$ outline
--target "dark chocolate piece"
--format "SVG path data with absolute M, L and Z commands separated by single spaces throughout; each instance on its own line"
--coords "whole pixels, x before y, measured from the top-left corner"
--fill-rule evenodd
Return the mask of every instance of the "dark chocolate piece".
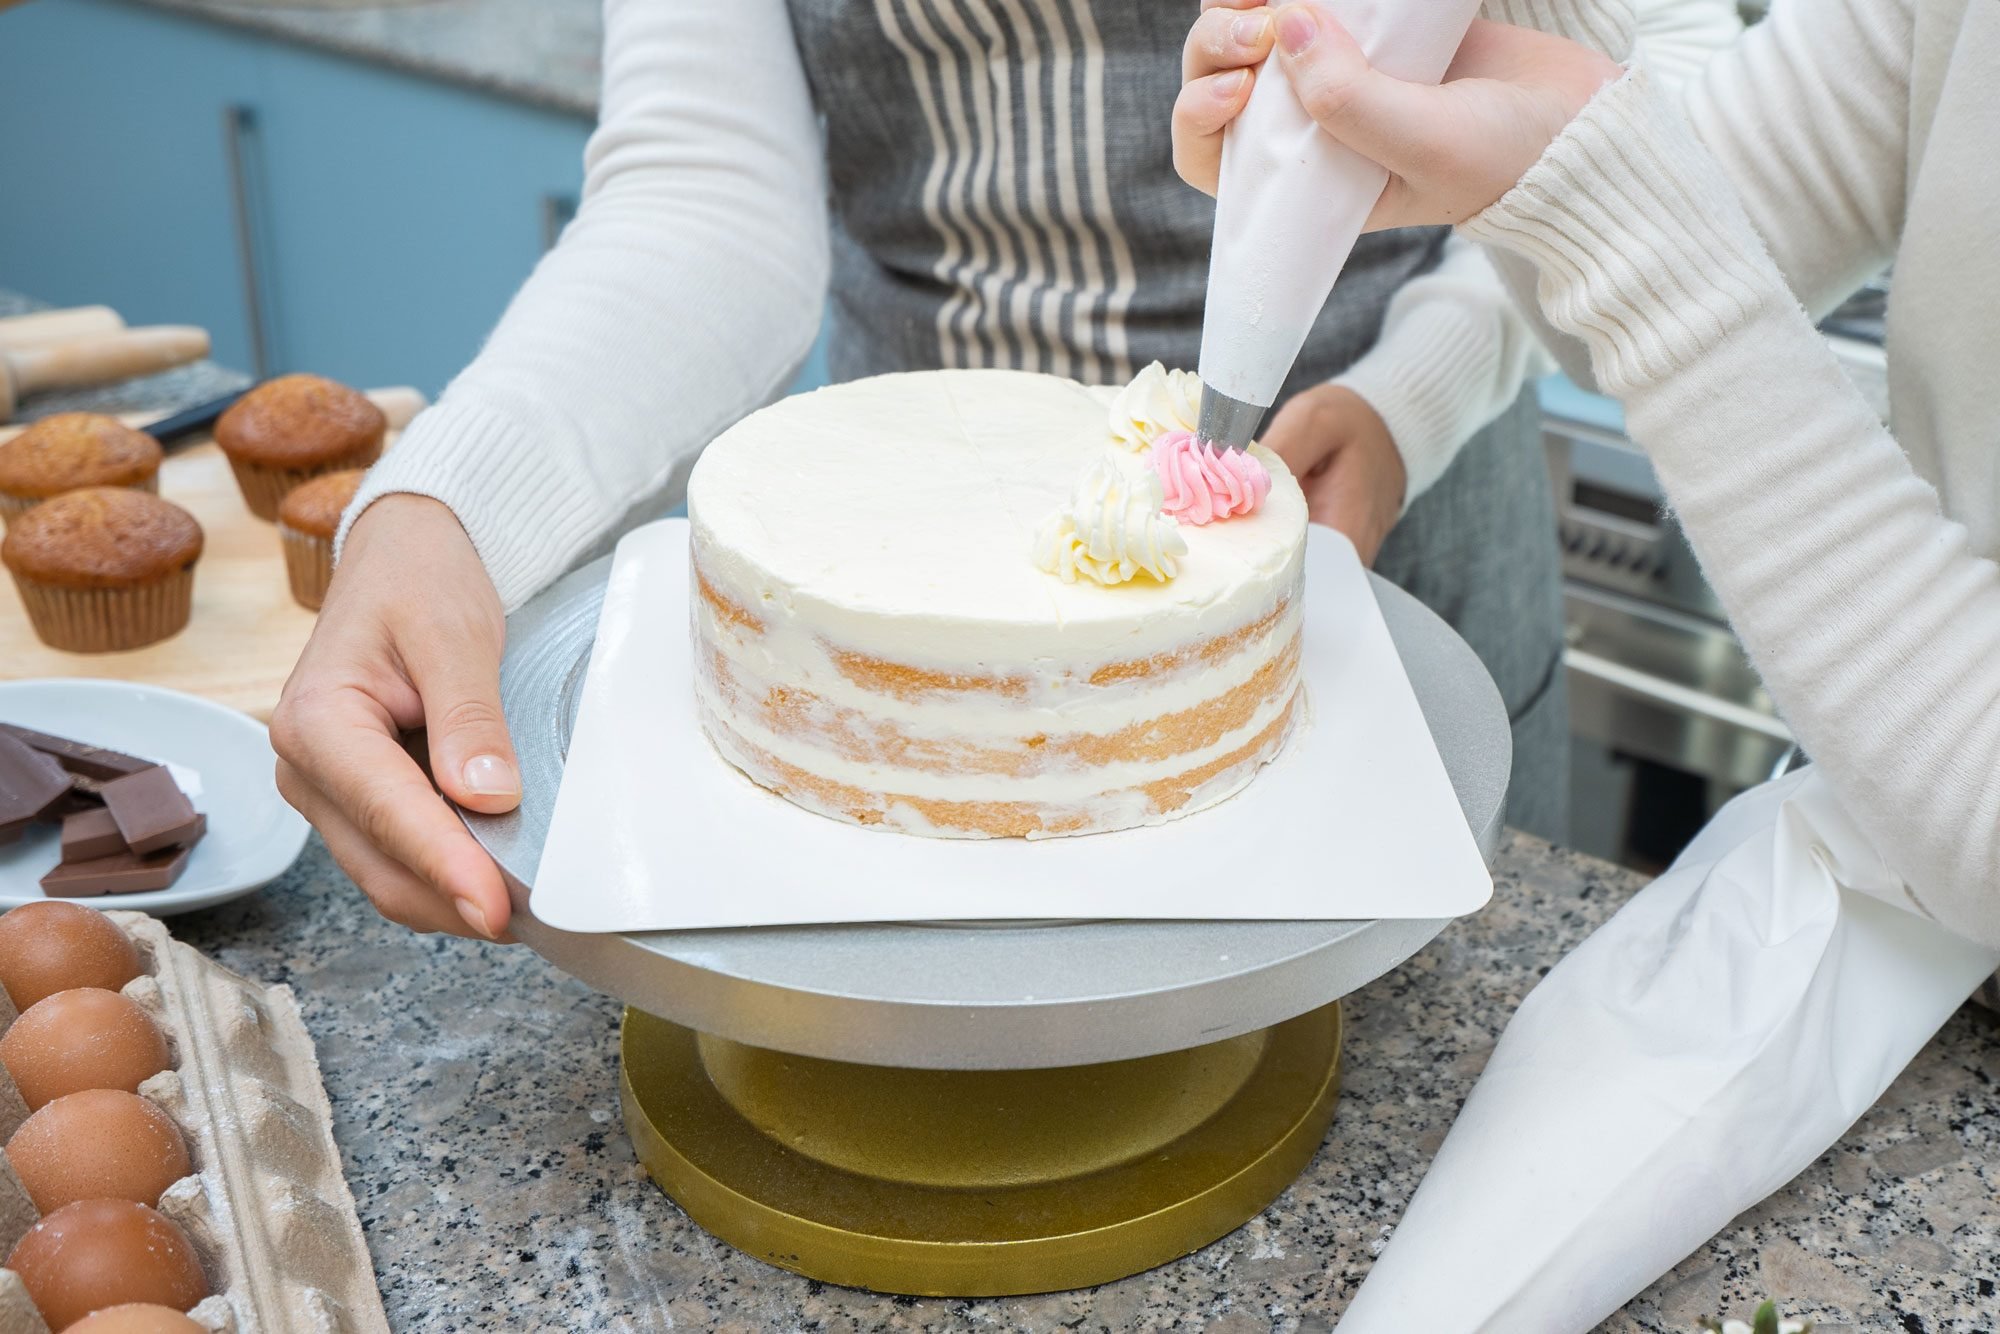
M 45 819 L 58 820 L 83 811 L 101 811 L 104 805 L 99 795 L 97 782 L 72 774 L 70 778 L 70 790 L 43 814 Z
M 130 850 L 115 821 L 108 809 L 99 808 L 69 815 L 64 819 L 61 834 L 61 862 L 67 865 L 111 856 Z
M 14 724 L 0 722 L 0 732 L 56 760 L 67 772 L 96 781 L 107 781 L 153 767 L 155 762 L 84 743 L 42 733 Z
M 38 819 L 70 791 L 68 776 L 55 761 L 11 736 L 0 734 L 0 823 L 10 824 Z
M 132 853 L 143 855 L 186 843 L 193 837 L 200 818 L 164 766 L 155 766 L 114 780 L 103 785 L 100 795 Z
M 67 898 L 155 891 L 170 887 L 180 877 L 192 855 L 192 847 L 169 847 L 149 855 L 126 852 L 87 861 L 59 865 L 41 878 L 40 884 L 46 896 Z

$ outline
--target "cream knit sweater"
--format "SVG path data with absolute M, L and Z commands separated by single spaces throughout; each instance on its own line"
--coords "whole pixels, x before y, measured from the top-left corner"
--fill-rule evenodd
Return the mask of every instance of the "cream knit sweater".
M 1535 264 L 1540 308 L 1557 331 L 1580 342 L 1599 385 L 1625 402 L 1629 435 L 1647 450 L 1713 584 L 1790 726 L 1906 884 L 1909 903 L 1966 936 L 2000 946 L 2000 528 L 2000 96 L 2000 4 L 1992 0 L 1780 0 L 1772 16 L 1708 68 L 1679 109 L 1636 71 L 1603 90 L 1511 193 L 1463 226 L 1462 233 Z M 1887 330 L 1893 437 L 1847 380 L 1810 321 L 1893 259 L 1896 269 Z M 1519 0 L 1537 23 L 1582 36 L 1616 21 L 1617 0 Z

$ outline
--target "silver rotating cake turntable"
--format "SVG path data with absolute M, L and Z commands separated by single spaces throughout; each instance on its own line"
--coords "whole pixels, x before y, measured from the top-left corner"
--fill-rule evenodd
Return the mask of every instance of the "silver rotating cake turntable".
M 528 889 L 546 837 L 611 561 L 606 557 L 564 578 L 510 618 L 500 690 L 523 773 L 523 802 L 513 814 L 464 818 L 509 879 L 517 937 L 565 971 L 627 1003 L 623 1080 L 627 1125 L 645 1165 L 696 1221 L 744 1250 L 818 1279 L 881 1290 L 970 1296 L 1057 1289 L 1110 1280 L 1194 1250 L 1252 1217 L 1301 1170 L 1323 1141 L 1337 1095 L 1340 997 L 1397 966 L 1441 931 L 1443 921 L 909 923 L 598 935 L 559 932 L 531 918 Z M 1471 830 L 1489 861 L 1501 836 L 1512 738 L 1502 700 L 1475 654 L 1445 623 L 1403 591 L 1371 574 L 1373 588 Z

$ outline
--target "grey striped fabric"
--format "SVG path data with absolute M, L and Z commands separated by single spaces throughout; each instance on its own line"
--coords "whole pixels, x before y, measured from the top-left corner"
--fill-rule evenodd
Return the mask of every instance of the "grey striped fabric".
M 835 380 L 910 369 L 998 367 L 1046 371 L 1098 384 L 1122 383 L 1149 360 L 1191 369 L 1197 360 L 1213 204 L 1174 175 L 1168 125 L 1195 0 L 789 0 L 797 42 L 823 120 L 835 227 L 830 364 Z M 1439 610 L 1483 656 L 1516 720 L 1515 824 L 1559 836 L 1567 791 L 1557 569 L 1548 479 L 1531 408 L 1525 403 L 1483 432 L 1411 510 L 1377 565 Z M 1445 233 L 1423 228 L 1363 237 L 1286 385 L 1285 396 L 1336 375 L 1373 346 L 1390 296 L 1409 278 L 1436 265 Z

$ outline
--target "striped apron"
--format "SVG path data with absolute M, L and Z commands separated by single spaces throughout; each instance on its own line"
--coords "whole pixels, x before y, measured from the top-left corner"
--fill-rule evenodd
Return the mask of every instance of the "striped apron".
M 830 364 L 835 380 L 911 369 L 996 367 L 1049 372 L 1096 384 L 1120 384 L 1150 360 L 1192 369 L 1197 359 L 1213 203 L 1181 182 L 1172 169 L 1169 127 L 1192 0 L 789 0 L 797 42 L 823 123 L 834 224 Z M 1446 474 L 1414 503 L 1385 546 L 1375 568 L 1422 598 L 1470 641 L 1497 681 L 1516 730 L 1509 822 L 1553 838 L 1562 836 L 1567 802 L 1567 723 L 1559 662 L 1562 626 L 1553 504 L 1531 395 L 1527 394 L 1470 442 Z M 1388 300 L 1403 282 L 1437 264 L 1443 229 L 1411 229 L 1362 237 L 1284 390 L 1285 396 L 1337 374 L 1374 344 Z

